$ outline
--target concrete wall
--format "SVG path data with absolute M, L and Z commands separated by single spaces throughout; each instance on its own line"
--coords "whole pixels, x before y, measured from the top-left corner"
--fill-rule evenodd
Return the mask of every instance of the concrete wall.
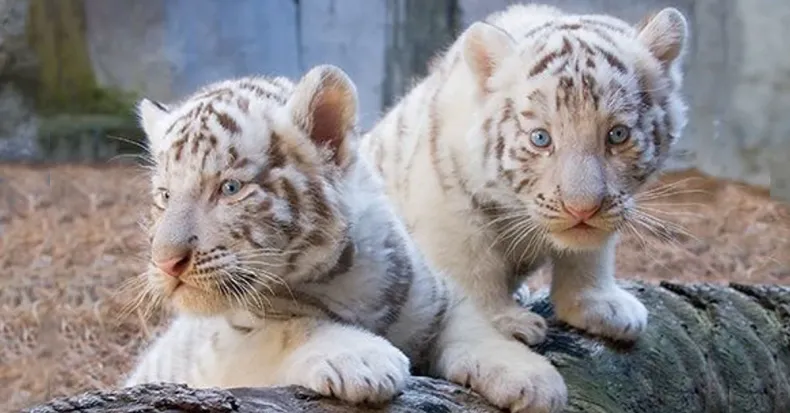
M 386 6 L 382 1 L 358 0 L 309 0 L 299 7 L 294 0 L 165 0 L 86 0 L 87 30 L 97 76 L 106 84 L 138 90 L 151 98 L 165 100 L 177 99 L 205 83 L 229 77 L 258 73 L 279 74 L 296 78 L 310 67 L 322 63 L 331 62 L 345 69 L 358 83 L 363 124 L 371 124 L 379 115 L 381 81 L 384 71 L 384 38 Z
M 435 26 L 453 35 L 487 14 L 514 2 L 506 0 L 439 0 L 427 3 L 416 0 L 85 0 L 86 28 L 93 67 L 101 84 L 135 90 L 156 99 L 171 100 L 182 96 L 205 82 L 252 73 L 277 73 L 296 78 L 312 65 L 332 62 L 346 70 L 359 86 L 362 128 L 370 127 L 379 116 L 384 106 L 421 67 L 413 62 L 392 60 L 399 48 L 411 47 L 410 56 L 421 56 L 443 45 Z M 687 59 L 686 83 L 692 119 L 680 147 L 686 152 L 672 161 L 675 168 L 694 166 L 715 175 L 762 185 L 773 184 L 775 191 L 787 193 L 790 180 L 790 76 L 790 57 L 786 43 L 790 37 L 790 0 L 552 0 L 547 2 L 574 12 L 606 12 L 634 22 L 651 10 L 670 5 L 684 11 L 692 27 L 691 49 Z M 431 29 L 414 35 L 415 30 L 398 30 L 400 25 L 417 24 L 420 7 L 431 13 L 451 6 L 459 10 L 460 20 L 454 21 L 451 13 L 435 15 Z M 443 17 L 448 20 L 444 26 L 438 24 Z

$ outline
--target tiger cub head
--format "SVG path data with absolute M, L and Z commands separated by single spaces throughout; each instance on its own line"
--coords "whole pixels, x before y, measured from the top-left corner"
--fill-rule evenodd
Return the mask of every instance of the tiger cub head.
M 557 248 L 582 250 L 599 247 L 617 230 L 642 217 L 637 202 L 639 189 L 659 171 L 686 123 L 686 108 L 681 95 L 681 67 L 688 36 L 686 18 L 674 8 L 666 8 L 635 26 L 606 15 L 566 15 L 558 12 L 542 22 L 516 30 L 499 28 L 497 24 L 508 26 L 508 11 L 501 14 L 503 22 L 496 19 L 474 24 L 463 34 L 462 59 L 476 83 L 479 106 L 481 134 L 484 138 L 484 167 L 487 181 L 494 183 L 491 193 L 498 203 L 525 213 Z
M 357 100 L 355 86 L 339 68 L 326 65 L 313 68 L 296 84 L 282 78 L 248 77 L 211 84 L 177 104 L 167 105 L 144 99 L 138 103 L 140 122 L 146 134 L 149 151 L 155 163 L 152 175 L 152 208 L 149 228 L 150 265 L 146 275 L 148 292 L 184 311 L 207 315 L 218 314 L 237 309 L 247 310 L 266 305 L 266 294 L 275 294 L 328 269 L 341 253 L 348 226 L 343 198 L 344 178 L 354 161 L 355 129 Z

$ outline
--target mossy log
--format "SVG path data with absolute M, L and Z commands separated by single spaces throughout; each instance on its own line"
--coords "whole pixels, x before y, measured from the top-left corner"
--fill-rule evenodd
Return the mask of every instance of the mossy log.
M 669 413 L 718 412 L 790 412 L 790 287 L 732 285 L 727 286 L 660 284 L 628 284 L 627 288 L 636 293 L 651 311 L 648 331 L 637 343 L 630 345 L 604 342 L 553 322 L 547 341 L 535 348 L 552 360 L 566 379 L 570 392 L 569 412 L 614 413 L 639 412 Z M 498 412 L 471 391 L 439 380 L 415 376 L 405 392 L 384 408 L 353 407 L 295 386 L 275 388 L 241 388 L 225 390 L 198 390 L 179 385 L 152 384 L 114 391 L 99 391 L 55 400 L 27 411 L 33 413 L 70 412 L 295 412 L 444 412 Z M 552 319 L 551 307 L 542 295 L 529 306 Z

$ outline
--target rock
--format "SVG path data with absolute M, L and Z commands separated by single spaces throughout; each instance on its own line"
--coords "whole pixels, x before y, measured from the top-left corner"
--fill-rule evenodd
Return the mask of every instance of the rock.
M 38 127 L 33 100 L 25 92 L 32 90 L 36 72 L 34 55 L 27 45 L 26 29 L 27 15 L 29 7 L 28 0 L 0 0 L 0 115 L 0 160 L 21 160 L 35 158 L 39 153 L 36 141 Z
M 4 77 L 7 73 L 18 72 L 22 70 L 25 62 L 29 62 L 31 57 L 25 39 L 25 31 L 27 18 L 28 4 L 28 0 L 0 0 L 0 78 Z
M 19 89 L 12 83 L 0 85 L 0 135 L 0 160 L 21 160 L 37 158 L 39 151 L 36 140 L 38 128 L 38 121 L 35 115 L 30 99 L 22 95 Z

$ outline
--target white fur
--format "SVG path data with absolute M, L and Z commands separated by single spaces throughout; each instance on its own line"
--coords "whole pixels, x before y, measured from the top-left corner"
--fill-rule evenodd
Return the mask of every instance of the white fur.
M 197 388 L 221 387 L 225 388 L 257 386 L 301 385 L 327 396 L 333 396 L 353 402 L 366 402 L 378 403 L 386 401 L 402 390 L 409 375 L 409 360 L 403 353 L 384 339 L 360 329 L 333 324 L 314 325 L 308 320 L 267 321 L 258 325 L 248 333 L 232 329 L 224 317 L 196 317 L 181 313 L 141 358 L 141 362 L 125 381 L 124 386 L 156 381 L 181 382 Z
M 617 339 L 635 340 L 646 327 L 648 312 L 638 300 L 615 283 L 614 270 L 616 235 L 614 231 L 591 234 L 536 236 L 537 231 L 517 227 L 497 231 L 476 212 L 470 212 L 470 197 L 461 189 L 462 185 L 481 199 L 492 199 L 504 205 L 532 208 L 536 200 L 515 197 L 511 188 L 497 181 L 496 168 L 483 157 L 486 143 L 481 134 L 487 118 L 497 119 L 505 98 L 513 100 L 516 112 L 530 106 L 529 92 L 557 81 L 548 71 L 528 81 L 526 72 L 541 56 L 532 43 L 519 41 L 528 31 L 553 20 L 574 24 L 588 17 L 621 29 L 624 33 L 608 33 L 624 52 L 617 56 L 628 65 L 637 65 L 654 74 L 664 73 L 661 84 L 671 95 L 667 111 L 675 120 L 671 134 L 678 138 L 685 124 L 685 106 L 676 94 L 681 80 L 679 69 L 687 31 L 684 17 L 674 9 L 663 10 L 640 32 L 615 17 L 601 15 L 573 16 L 549 6 L 517 5 L 490 16 L 485 23 L 476 23 L 463 33 L 425 79 L 418 84 L 363 139 L 361 150 L 376 163 L 386 182 L 388 192 L 420 248 L 435 266 L 450 276 L 485 310 L 501 331 L 533 345 L 545 339 L 546 323 L 541 317 L 518 306 L 512 296 L 518 286 L 512 280 L 515 263 L 524 275 L 549 262 L 554 264 L 551 295 L 558 318 L 576 327 Z M 586 162 L 585 154 L 597 149 L 585 135 L 599 128 L 594 120 L 573 125 L 562 142 L 568 155 L 542 174 L 543 182 L 553 175 L 579 177 L 565 181 L 572 189 L 589 191 L 609 176 L 593 177 L 584 171 L 599 173 L 596 165 Z M 598 84 L 605 86 L 610 78 L 635 89 L 637 81 L 597 65 Z M 494 247 L 507 231 L 523 231 L 506 253 Z M 429 141 L 433 107 L 441 130 L 435 142 Z M 436 171 L 433 162 L 456 173 L 444 183 Z M 601 99 L 614 112 L 617 101 L 612 90 Z M 560 50 L 563 39 L 558 36 L 544 50 Z M 651 150 L 640 162 L 654 160 Z M 517 136 L 518 130 L 510 129 L 507 136 Z M 627 117 L 621 122 L 635 122 L 634 117 Z M 554 187 L 545 183 L 547 194 Z M 633 204 L 629 199 L 623 209 Z
M 288 285 L 288 293 L 311 296 L 342 323 L 288 294 L 268 296 L 266 286 L 239 305 L 215 291 L 197 289 L 173 293 L 182 297 L 176 304 L 182 312 L 141 357 L 125 386 L 154 381 L 175 381 L 198 387 L 224 387 L 298 385 L 353 403 L 388 401 L 404 388 L 411 367 L 462 384 L 467 384 L 496 406 L 520 413 L 552 412 L 565 406 L 568 391 L 560 374 L 548 360 L 498 332 L 471 301 L 461 299 L 454 285 L 431 271 L 386 197 L 381 179 L 375 174 L 367 159 L 358 155 L 353 133 L 331 148 L 314 148 L 305 129 L 335 125 L 345 128 L 353 119 L 349 111 L 335 106 L 335 114 L 347 120 L 335 123 L 328 116 L 311 118 L 317 96 L 344 97 L 354 101 L 344 103 L 354 108 L 356 97 L 349 80 L 339 83 L 345 76 L 339 69 L 325 66 L 311 70 L 293 90 L 305 96 L 291 96 L 284 107 L 252 101 L 248 107 L 261 109 L 254 122 L 234 112 L 242 132 L 231 136 L 212 122 L 210 114 L 205 114 L 221 149 L 231 145 L 244 150 L 243 154 L 261 154 L 250 162 L 266 163 L 266 136 L 272 131 L 304 161 L 338 163 L 327 170 L 342 175 L 338 183 L 323 188 L 333 213 L 344 218 L 322 230 L 330 231 L 332 242 L 307 248 L 300 266 L 286 272 L 287 265 L 271 265 L 267 270 Z M 240 224 L 233 220 L 233 207 L 221 211 L 194 187 L 203 172 L 212 177 L 214 171 L 187 171 L 174 161 L 171 172 L 154 178 L 154 184 L 170 187 L 172 196 L 157 225 L 152 252 L 174 245 L 181 247 L 196 232 L 204 250 L 226 241 L 224 231 Z M 353 263 L 343 274 L 311 282 L 315 265 L 337 259 L 342 249 L 341 236 L 347 236 L 356 248 Z M 183 115 L 194 102 L 187 101 L 167 114 L 158 112 L 155 105 L 141 104 L 142 124 L 153 133 L 161 133 L 172 120 L 166 117 Z M 407 273 L 390 274 L 392 268 L 411 268 L 414 276 L 397 313 L 391 313 L 382 293 Z M 291 165 L 267 172 L 271 175 L 285 174 L 297 190 L 306 190 L 308 174 Z M 153 147 L 165 152 L 181 136 L 151 136 Z M 335 78 L 324 87 L 341 87 L 347 92 L 328 96 L 317 81 L 328 73 Z M 156 288 L 174 281 L 153 270 L 150 275 Z M 389 314 L 396 318 L 379 334 L 372 333 Z M 210 263 L 233 262 L 232 250 Z M 262 242 L 272 234 L 258 228 Z M 323 149 L 335 149 L 335 158 L 322 153 Z M 234 111 L 215 103 L 215 110 Z M 191 166 L 196 159 L 186 158 L 183 163 Z M 234 88 L 233 81 L 220 86 Z M 236 202 L 244 202 L 243 191 Z M 180 278 L 186 283 L 190 272 Z M 339 104 L 330 98 L 325 104 Z M 271 282 L 271 289 L 283 286 Z M 259 260 L 274 260 L 264 255 Z

